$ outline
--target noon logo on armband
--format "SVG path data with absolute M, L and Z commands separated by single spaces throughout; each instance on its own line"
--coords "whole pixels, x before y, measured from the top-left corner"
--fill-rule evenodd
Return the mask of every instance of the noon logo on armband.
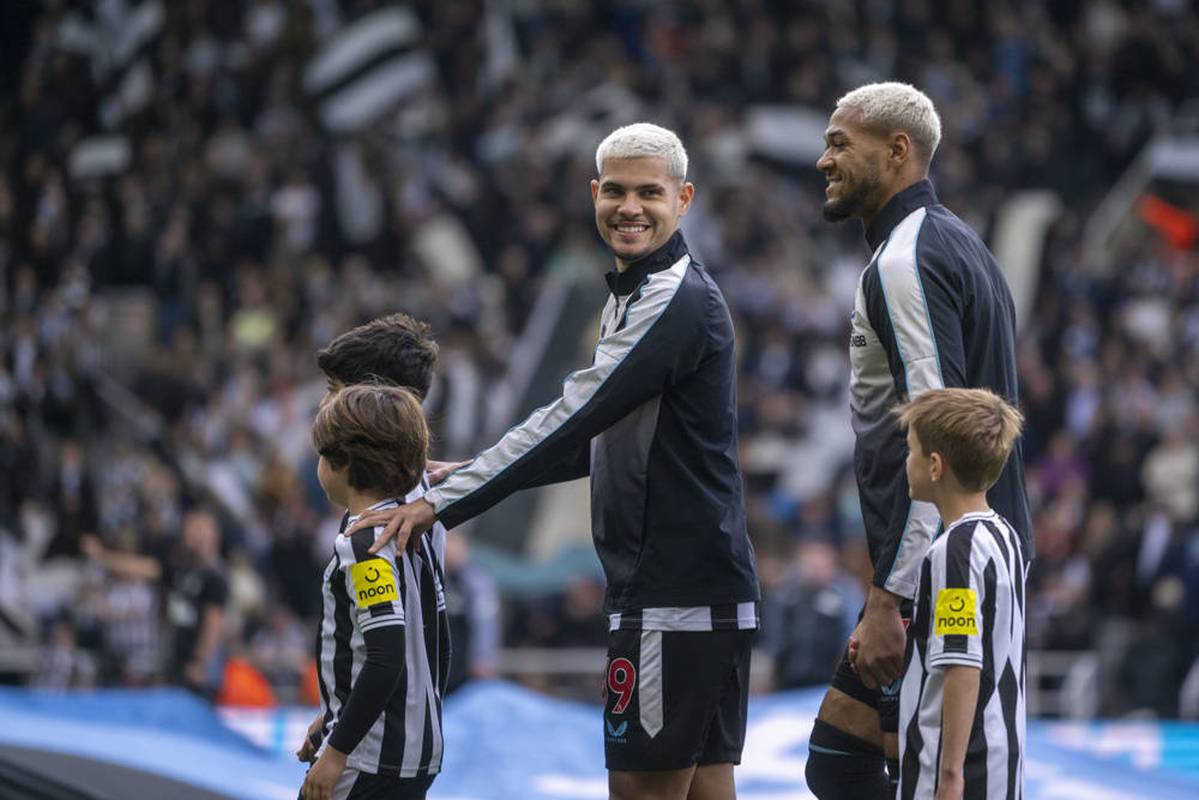
M 358 607 L 364 607 L 386 602 L 394 602 L 399 600 L 394 571 L 391 563 L 380 557 L 350 565 L 350 572 Z
M 978 636 L 976 617 L 977 593 L 973 589 L 940 589 L 936 601 L 934 634 L 938 636 L 955 635 Z

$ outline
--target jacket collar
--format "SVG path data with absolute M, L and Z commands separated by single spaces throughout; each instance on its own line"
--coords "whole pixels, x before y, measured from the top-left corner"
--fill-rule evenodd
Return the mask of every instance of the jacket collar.
M 681 230 L 674 233 L 670 239 L 655 251 L 630 264 L 623 273 L 614 269 L 605 274 L 605 278 L 612 293 L 617 296 L 627 295 L 636 289 L 647 275 L 667 269 L 689 252 Z
M 939 203 L 930 179 L 923 179 L 894 195 L 884 206 L 867 227 L 865 235 L 871 249 L 876 250 L 899 223 L 911 213 L 919 208 Z

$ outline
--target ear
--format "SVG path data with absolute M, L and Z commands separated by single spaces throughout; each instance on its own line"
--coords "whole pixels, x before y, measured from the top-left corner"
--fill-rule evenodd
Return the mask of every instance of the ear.
M 929 478 L 935 483 L 940 481 L 943 477 L 945 473 L 945 463 L 940 453 L 934 452 L 929 455 Z
M 690 182 L 685 182 L 680 186 L 679 193 L 680 206 L 679 215 L 682 216 L 688 212 L 694 194 L 695 186 Z
M 900 168 L 915 156 L 914 144 L 908 134 L 903 131 L 892 133 L 887 152 L 888 161 L 896 168 Z
M 591 192 L 594 204 L 598 199 L 598 194 L 600 186 L 599 181 L 593 178 L 590 183 Z

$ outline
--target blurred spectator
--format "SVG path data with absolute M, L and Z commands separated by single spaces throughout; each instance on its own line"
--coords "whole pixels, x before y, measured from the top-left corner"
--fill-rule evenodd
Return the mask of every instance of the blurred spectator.
M 174 645 L 168 673 L 172 679 L 206 697 L 212 697 L 218 689 L 227 652 L 225 607 L 229 588 L 220 561 L 221 534 L 216 519 L 208 512 L 194 511 L 185 516 L 182 533 L 182 550 L 164 567 L 167 587 L 167 617 L 174 629 Z
M 78 645 L 75 626 L 69 618 L 61 618 L 52 621 L 47 644 L 34 683 L 38 688 L 51 689 L 90 688 L 96 685 L 99 669 L 93 654 Z
M 1149 451 L 1144 462 L 1142 480 L 1149 498 L 1157 505 L 1166 509 L 1174 520 L 1182 524 L 1193 524 L 1199 515 L 1199 449 L 1195 437 L 1199 432 L 1198 417 L 1190 416 L 1185 423 L 1167 429 L 1159 443 Z
M 604 585 L 592 577 L 580 575 L 570 579 L 562 592 L 528 599 L 519 604 L 514 603 L 514 611 L 509 618 L 510 625 L 504 640 L 516 647 L 602 647 L 606 645 L 607 619 L 602 612 Z
M 248 659 L 269 681 L 284 702 L 298 703 L 304 666 L 313 656 L 313 648 L 311 630 L 306 628 L 285 606 L 275 606 L 266 612 L 266 617 L 249 636 Z
M 456 532 L 447 538 L 445 558 L 445 598 L 447 615 L 449 619 L 452 648 L 447 692 L 452 692 L 469 680 L 496 677 L 500 639 L 499 598 L 495 583 L 490 575 L 471 562 L 468 540 L 464 532 Z
M 83 450 L 76 440 L 64 440 L 60 448 L 57 468 L 51 491 L 50 506 L 58 513 L 57 530 L 43 557 L 48 559 L 57 556 L 80 557 L 80 539 L 85 534 L 95 532 L 98 513 L 95 491 L 89 472 L 85 467 Z
M 103 649 L 102 661 L 104 681 L 124 686 L 143 686 L 153 684 L 162 673 L 162 656 L 159 624 L 161 604 L 157 584 L 141 576 L 130 576 L 115 572 L 102 581 L 102 599 L 98 613 Z M 119 552 L 133 553 L 137 542 L 130 530 L 118 538 L 115 549 Z
M 811 536 L 795 543 L 790 561 L 779 583 L 770 587 L 764 603 L 761 647 L 772 657 L 775 688 L 784 689 L 827 684 L 857 622 L 857 616 L 865 598 L 860 585 L 840 566 L 838 549 L 828 539 Z
M 209 511 L 195 510 L 184 515 L 179 542 L 170 550 L 151 557 L 106 548 L 94 537 L 85 541 L 87 554 L 110 571 L 127 579 L 139 579 L 162 583 L 165 591 L 165 618 L 174 634 L 164 669 L 168 679 L 210 699 L 216 697 L 228 652 L 226 609 L 228 585 L 220 559 L 221 535 L 216 518 Z
M 266 603 L 266 584 L 261 571 L 252 562 L 244 549 L 237 549 L 232 551 L 226 561 L 225 575 L 228 586 L 228 595 L 226 628 L 230 637 L 235 640 L 248 639 L 248 634 L 254 623 L 264 615 Z

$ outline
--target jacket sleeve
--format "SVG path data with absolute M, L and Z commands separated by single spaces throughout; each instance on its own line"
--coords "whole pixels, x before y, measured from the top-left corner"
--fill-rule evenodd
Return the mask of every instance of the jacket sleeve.
M 592 364 L 566 377 L 562 395 L 511 429 L 497 443 L 424 495 L 447 528 L 473 518 L 517 490 L 550 482 L 546 473 L 556 465 L 581 464 L 583 455 L 589 455 L 589 440 L 662 391 L 667 385 L 694 370 L 704 353 L 702 285 L 687 284 L 687 263 L 650 275 L 629 307 L 624 324 L 599 339 Z M 577 470 L 562 472 L 562 480 L 583 475 Z
M 889 242 L 873 267 L 863 277 L 863 288 L 869 320 L 887 354 L 897 397 L 903 402 L 927 390 L 965 385 L 965 363 L 962 329 L 964 299 L 960 275 L 938 241 L 935 232 L 927 223 L 916 234 L 915 242 Z M 906 473 L 900 467 L 892 481 L 888 525 L 875 564 L 874 585 L 905 597 L 914 597 L 920 563 L 940 523 L 934 505 L 909 500 Z M 905 433 L 895 426 L 883 448 L 906 454 Z
M 525 484 L 523 488 L 534 488 L 540 486 L 575 480 L 580 478 L 587 477 L 590 473 L 590 439 L 568 453 L 563 459 L 556 463 L 549 465 L 538 475 Z

